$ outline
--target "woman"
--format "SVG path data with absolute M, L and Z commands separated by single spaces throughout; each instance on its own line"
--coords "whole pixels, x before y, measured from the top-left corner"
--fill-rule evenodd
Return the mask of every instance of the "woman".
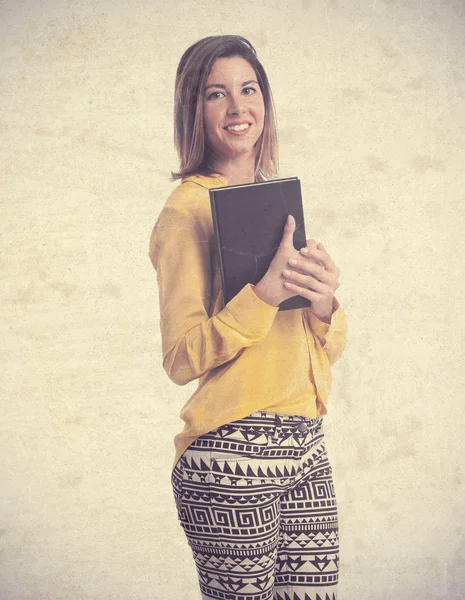
M 331 380 L 330 368 L 345 347 L 346 318 L 335 297 L 339 271 L 322 244 L 310 239 L 300 252 L 293 247 L 294 220 L 291 216 L 284 228 L 282 241 L 265 276 L 256 285 L 248 284 L 223 307 L 218 259 L 215 248 L 208 188 L 266 180 L 277 176 L 277 140 L 272 98 L 267 76 L 250 42 L 239 36 L 210 36 L 189 47 L 182 57 L 177 70 L 175 98 L 175 140 L 180 159 L 180 170 L 171 176 L 182 181 L 169 196 L 151 235 L 150 256 L 158 276 L 163 365 L 172 382 L 182 385 L 199 378 L 198 387 L 180 413 L 186 425 L 177 437 L 172 482 L 179 518 L 194 555 L 203 599 L 251 600 L 286 599 L 299 600 L 336 599 L 338 575 L 338 523 L 331 469 L 325 449 L 322 427 Z M 311 308 L 278 311 L 279 302 L 298 294 L 312 300 Z

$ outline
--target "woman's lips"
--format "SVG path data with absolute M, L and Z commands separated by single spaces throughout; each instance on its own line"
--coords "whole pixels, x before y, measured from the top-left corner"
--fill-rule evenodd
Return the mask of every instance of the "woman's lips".
M 251 124 L 249 123 L 247 127 L 243 129 L 239 129 L 239 130 L 227 128 L 225 126 L 224 130 L 228 133 L 235 136 L 241 136 L 246 134 L 250 129 L 251 128 Z

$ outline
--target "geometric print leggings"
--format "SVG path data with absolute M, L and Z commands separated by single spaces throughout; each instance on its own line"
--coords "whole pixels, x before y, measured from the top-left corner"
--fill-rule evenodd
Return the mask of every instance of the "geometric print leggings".
M 337 510 L 331 469 L 325 447 L 321 416 L 314 419 L 261 412 L 256 412 L 245 418 L 222 426 L 196 439 L 184 453 L 175 466 L 171 479 L 179 520 L 193 553 L 203 600 L 337 600 L 339 545 Z

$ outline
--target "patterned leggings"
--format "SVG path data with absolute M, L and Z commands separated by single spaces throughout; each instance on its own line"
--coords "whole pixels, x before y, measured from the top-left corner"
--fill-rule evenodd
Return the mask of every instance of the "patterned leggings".
M 339 546 L 337 510 L 331 471 L 325 446 L 321 417 L 314 419 L 257 412 L 245 418 L 223 426 L 196 439 L 177 462 L 172 474 L 172 484 L 179 518 L 194 556 L 203 600 L 337 600 Z

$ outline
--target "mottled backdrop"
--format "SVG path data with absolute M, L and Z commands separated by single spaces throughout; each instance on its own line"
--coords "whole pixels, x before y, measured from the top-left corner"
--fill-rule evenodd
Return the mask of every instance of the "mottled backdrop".
M 341 600 L 457 600 L 465 598 L 464 358 L 465 8 L 463 0 L 244 0 L 224 3 L 208 0 L 162 2 L 143 0 L 0 0 L 1 352 L 1 559 L 0 598 L 7 600 L 195 600 L 199 597 L 192 557 L 176 519 L 169 478 L 174 452 L 172 438 L 182 425 L 177 414 L 195 386 L 175 387 L 162 370 L 156 277 L 147 254 L 150 231 L 171 189 L 169 170 L 178 167 L 172 139 L 172 108 L 175 68 L 186 46 L 207 35 L 236 32 L 251 40 L 267 70 L 275 96 L 281 142 L 281 175 L 302 178 L 308 234 L 324 242 L 342 272 L 338 298 L 349 316 L 350 334 L 344 357 L 335 365 L 330 410 L 325 421 L 338 494 L 341 525 Z

